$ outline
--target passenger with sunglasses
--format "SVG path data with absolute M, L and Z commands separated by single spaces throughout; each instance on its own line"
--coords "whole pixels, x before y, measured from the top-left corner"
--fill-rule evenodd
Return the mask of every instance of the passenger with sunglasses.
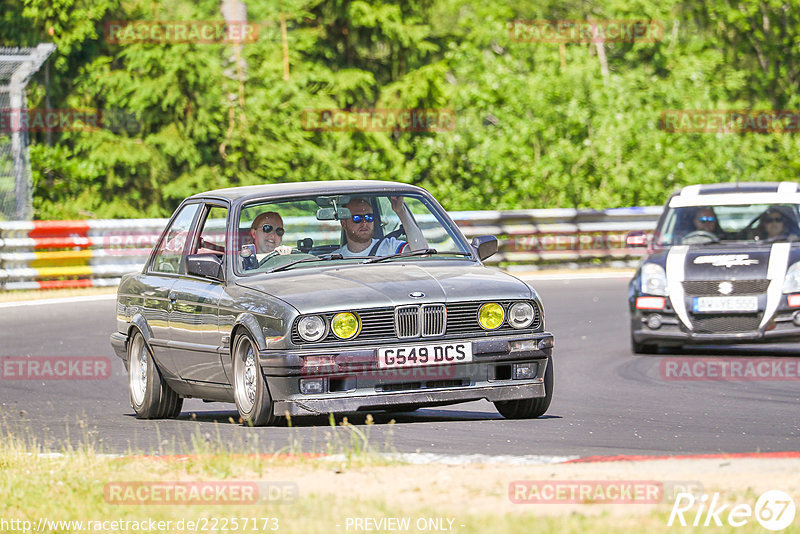
M 250 230 L 250 235 L 256 247 L 256 258 L 260 261 L 266 254 L 275 253 L 282 255 L 289 254 L 293 251 L 290 246 L 282 245 L 282 238 L 285 232 L 282 219 L 278 213 L 270 211 L 271 212 L 264 212 L 255 217 Z
M 339 221 L 346 235 L 346 244 L 334 252 L 346 257 L 365 256 L 385 256 L 403 252 L 407 250 L 417 250 L 427 248 L 427 243 L 421 231 L 412 218 L 402 197 L 390 197 L 392 208 L 398 216 L 405 230 L 409 242 L 403 241 L 393 237 L 384 237 L 380 239 L 374 237 L 374 226 L 375 218 L 372 204 L 364 198 L 353 198 L 345 206 L 350 210 L 351 218 Z
M 759 222 L 756 239 L 766 241 L 793 240 L 798 240 L 797 230 L 797 226 L 793 219 L 791 210 L 780 206 L 770 206 L 762 215 Z

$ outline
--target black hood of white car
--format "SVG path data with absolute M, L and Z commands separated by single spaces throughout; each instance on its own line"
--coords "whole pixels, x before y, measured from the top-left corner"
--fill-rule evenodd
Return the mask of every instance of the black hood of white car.
M 658 264 L 666 269 L 668 278 L 673 274 L 667 266 L 670 257 L 673 268 L 677 265 L 683 267 L 683 280 L 751 280 L 767 278 L 771 260 L 782 264 L 774 267 L 782 270 L 800 260 L 800 243 L 785 243 L 763 244 L 734 243 L 722 245 L 706 245 L 674 246 L 657 252 L 648 257 L 645 262 Z M 773 259 L 773 250 L 778 252 Z M 785 264 L 783 258 L 787 258 Z
M 760 248 L 731 246 L 721 247 L 695 246 L 688 249 L 684 263 L 684 279 L 692 280 L 766 279 L 770 258 L 770 247 L 758 247 Z
M 457 261 L 397 262 L 366 265 L 352 264 L 318 268 L 299 268 L 287 271 L 250 277 L 238 281 L 238 285 L 278 298 L 294 307 L 302 314 L 344 310 L 386 307 L 433 302 L 444 302 L 485 301 L 489 295 L 495 301 L 537 298 L 530 286 L 511 275 L 476 264 L 467 264 Z

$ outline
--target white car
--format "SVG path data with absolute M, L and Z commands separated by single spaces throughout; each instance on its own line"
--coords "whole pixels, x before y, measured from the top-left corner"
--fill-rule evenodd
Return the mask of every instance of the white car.
M 655 353 L 660 346 L 678 346 L 690 344 L 775 342 L 800 339 L 800 187 L 794 182 L 769 183 L 764 182 L 692 185 L 671 196 L 659 220 L 650 245 L 651 254 L 644 259 L 629 286 L 632 349 L 634 353 Z M 647 241 L 638 236 L 629 236 L 629 243 L 648 246 Z

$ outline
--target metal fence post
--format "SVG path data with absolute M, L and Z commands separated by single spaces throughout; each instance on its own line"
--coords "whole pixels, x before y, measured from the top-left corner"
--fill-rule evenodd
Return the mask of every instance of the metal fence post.
M 12 173 L 14 184 L 14 195 L 13 210 L 6 206 L 7 212 L 0 215 L 18 220 L 28 220 L 32 218 L 32 180 L 28 149 L 29 137 L 25 88 L 30 79 L 39 69 L 44 62 L 56 48 L 54 44 L 40 44 L 35 48 L 0 48 L 0 93 L 9 93 L 9 109 L 0 109 L 0 114 L 8 114 L 7 119 L 0 122 L 6 125 L 10 134 Z M 7 85 L 1 84 L 7 80 Z M 0 102 L 6 100 L 0 97 Z

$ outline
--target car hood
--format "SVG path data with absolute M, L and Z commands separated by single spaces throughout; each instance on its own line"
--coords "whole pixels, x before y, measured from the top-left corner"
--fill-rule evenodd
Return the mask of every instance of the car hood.
M 239 281 L 239 286 L 276 297 L 295 307 L 301 314 L 310 313 L 437 302 L 526 299 L 532 298 L 534 294 L 530 286 L 510 275 L 472 263 L 454 262 L 396 263 L 367 265 L 344 265 L 311 270 L 306 268 L 254 277 Z M 421 292 L 424 296 L 413 298 L 410 293 Z
M 773 269 L 784 271 L 800 249 L 787 243 L 782 243 L 770 246 L 750 246 L 741 244 L 724 246 L 674 246 L 666 253 L 651 258 L 662 265 L 671 263 L 667 258 L 671 257 L 683 266 L 684 280 L 703 280 L 762 279 L 767 277 L 771 262 L 777 262 L 781 265 L 774 265 Z M 682 263 L 679 256 L 684 256 Z
M 723 249 L 710 251 L 707 246 L 703 249 L 689 249 L 684 265 L 686 279 L 710 280 L 721 279 L 761 279 L 766 278 L 770 257 L 770 248 L 761 249 L 729 247 Z

